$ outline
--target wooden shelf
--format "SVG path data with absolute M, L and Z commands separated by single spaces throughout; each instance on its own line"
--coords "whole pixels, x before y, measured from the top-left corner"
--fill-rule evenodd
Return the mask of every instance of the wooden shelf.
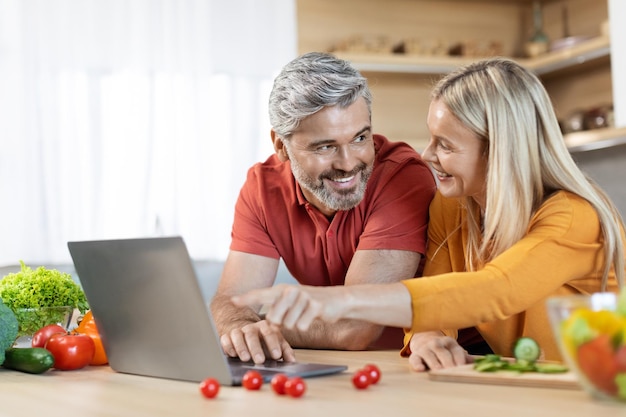
M 528 59 L 520 60 L 521 64 L 532 70 L 539 75 L 545 75 L 555 73 L 564 69 L 569 69 L 583 64 L 610 57 L 610 41 L 608 37 L 604 36 L 600 36 L 581 43 L 573 47 L 557 51 L 550 52 L 533 59 Z
M 622 145 L 626 145 L 626 127 L 618 128 L 602 128 L 591 130 L 565 134 L 564 139 L 568 148 L 571 153 L 578 153 L 608 148 Z M 420 153 L 428 143 L 428 139 L 413 141 L 405 139 L 400 139 L 412 144 Z
M 340 58 L 350 61 L 359 71 L 368 72 L 401 73 L 406 74 L 442 74 L 452 71 L 458 67 L 475 61 L 481 58 L 471 58 L 440 56 L 422 56 L 393 54 L 370 54 L 342 53 L 335 54 Z M 551 75 L 563 70 L 569 70 L 583 64 L 610 58 L 610 41 L 608 37 L 600 36 L 581 43 L 573 47 L 558 51 L 552 51 L 535 58 L 515 58 L 518 62 L 539 75 Z
M 564 137 L 566 143 L 571 153 L 583 152 L 611 147 L 626 144 L 626 127 L 622 127 L 620 128 L 605 128 L 567 134 Z

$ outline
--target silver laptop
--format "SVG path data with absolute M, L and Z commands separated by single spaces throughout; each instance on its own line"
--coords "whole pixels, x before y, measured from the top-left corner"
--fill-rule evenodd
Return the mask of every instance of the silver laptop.
M 239 385 L 246 370 L 255 369 L 262 373 L 267 381 L 278 372 L 306 377 L 337 373 L 346 370 L 348 366 L 274 361 L 260 365 L 229 358 L 223 352 L 207 301 L 203 297 L 186 245 L 181 237 L 161 237 L 155 238 L 68 242 L 68 247 L 80 282 L 94 315 L 111 368 L 118 372 L 180 380 L 200 381 L 208 377 L 216 378 L 224 385 Z

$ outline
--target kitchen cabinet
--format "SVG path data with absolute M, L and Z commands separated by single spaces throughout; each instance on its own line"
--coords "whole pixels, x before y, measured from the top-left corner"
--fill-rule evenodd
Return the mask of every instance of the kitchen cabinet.
M 533 31 L 533 0 L 297 0 L 299 53 L 315 50 L 330 51 L 351 62 L 368 78 L 373 95 L 373 126 L 375 131 L 395 140 L 404 140 L 420 150 L 429 138 L 425 123 L 431 87 L 440 76 L 459 66 L 480 58 L 438 54 L 434 45 L 447 52 L 453 45 L 490 45 L 496 43 L 498 54 L 512 57 L 540 76 L 553 101 L 558 117 L 563 120 L 578 111 L 612 104 L 611 46 L 606 27 L 608 20 L 608 4 L 603 0 L 542 0 L 543 30 L 551 41 L 570 36 L 586 37 L 584 41 L 572 47 L 527 58 L 524 53 L 524 45 Z M 626 142 L 626 128 L 611 127 L 567 134 L 565 139 L 573 152 L 605 146 L 612 146 Z M 429 53 L 392 53 L 393 48 L 408 44 L 409 40 Z

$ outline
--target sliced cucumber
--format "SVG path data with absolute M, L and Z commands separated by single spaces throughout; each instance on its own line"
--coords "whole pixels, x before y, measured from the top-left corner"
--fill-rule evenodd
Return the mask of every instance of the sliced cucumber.
M 487 354 L 481 357 L 477 357 L 474 362 L 476 363 L 495 362 L 499 362 L 503 361 L 501 355 L 490 353 L 492 354 Z
M 488 354 L 482 357 L 475 359 L 473 368 L 477 371 L 482 372 L 508 371 L 520 373 L 530 372 L 547 373 L 563 373 L 569 370 L 567 366 L 557 363 L 549 363 L 537 362 L 540 356 L 540 349 L 538 343 L 533 339 L 529 337 L 521 337 L 516 343 L 514 349 L 514 361 L 503 359 L 499 354 Z
M 537 342 L 533 339 L 529 337 L 520 337 L 517 341 L 514 347 L 513 352 L 514 358 L 518 361 L 524 361 L 531 364 L 535 362 L 540 358 L 541 350 Z
M 535 365 L 535 369 L 537 372 L 544 373 L 563 373 L 568 371 L 569 369 L 566 365 L 555 363 L 536 363 Z
M 504 361 L 501 360 L 497 361 L 488 361 L 476 362 L 474 365 L 474 369 L 480 372 L 492 372 L 504 369 L 508 364 Z
M 536 370 L 535 364 L 524 360 L 516 360 L 516 361 L 508 364 L 506 368 L 507 370 L 519 372 L 532 372 Z

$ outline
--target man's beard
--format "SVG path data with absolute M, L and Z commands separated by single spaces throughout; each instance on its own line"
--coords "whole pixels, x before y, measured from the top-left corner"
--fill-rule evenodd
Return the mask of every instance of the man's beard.
M 367 182 L 370 177 L 373 170 L 373 164 L 368 167 L 365 163 L 361 163 L 349 172 L 341 170 L 329 170 L 320 174 L 318 178 L 314 178 L 305 173 L 300 164 L 290 155 L 291 170 L 295 178 L 302 188 L 313 194 L 323 205 L 332 210 L 348 210 L 353 208 L 359 204 L 362 200 L 366 190 Z M 343 189 L 337 190 L 325 184 L 324 179 L 330 179 L 330 180 L 350 177 L 361 172 L 360 178 L 357 184 L 349 189 Z

